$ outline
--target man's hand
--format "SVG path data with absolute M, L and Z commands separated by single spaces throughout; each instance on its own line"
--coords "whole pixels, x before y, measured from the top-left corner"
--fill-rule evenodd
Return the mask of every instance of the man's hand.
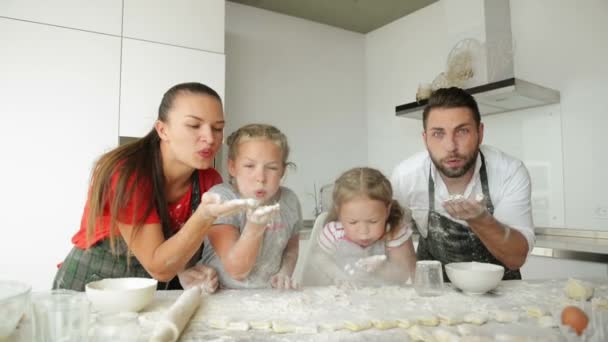
M 238 199 L 226 201 L 222 201 L 221 197 L 217 194 L 207 192 L 203 194 L 200 205 L 197 211 L 200 211 L 205 218 L 213 218 L 229 216 L 249 208 L 253 208 L 258 205 L 258 201 L 251 199 Z
M 486 206 L 484 195 L 479 194 L 472 198 L 466 198 L 460 195 L 451 196 L 451 198 L 443 202 L 443 206 L 450 216 L 459 220 L 472 220 L 480 218 L 489 213 L 488 212 Z
M 181 284 L 184 289 L 188 289 L 197 286 L 201 286 L 202 290 L 208 293 L 214 293 L 218 287 L 218 278 L 216 270 L 214 268 L 201 264 L 197 265 L 178 273 L 178 278 Z
M 288 275 L 284 273 L 280 270 L 279 272 L 272 276 L 270 280 L 272 288 L 279 289 L 298 289 L 299 287 L 297 283 Z

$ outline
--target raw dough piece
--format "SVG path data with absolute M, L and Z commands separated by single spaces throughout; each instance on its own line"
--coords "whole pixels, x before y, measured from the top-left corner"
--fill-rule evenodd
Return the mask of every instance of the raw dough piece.
M 252 329 L 259 330 L 270 330 L 272 325 L 271 322 L 267 321 L 252 321 L 248 323 Z
M 458 333 L 463 336 L 469 336 L 474 334 L 476 329 L 474 326 L 466 324 L 461 324 L 463 325 L 458 325 L 457 328 Z
M 288 333 L 295 332 L 296 328 L 294 325 L 290 324 L 280 321 L 272 321 L 272 330 L 277 333 Z
M 537 306 L 529 306 L 525 308 L 526 312 L 529 317 L 534 317 L 539 318 L 546 315 L 547 313 L 544 309 Z
M 417 325 L 415 325 L 406 330 L 410 338 L 414 341 L 423 341 L 427 342 L 431 341 L 433 342 L 435 341 L 432 335 L 426 331 L 422 329 Z
M 328 331 L 335 331 L 340 330 L 344 328 L 344 324 L 340 322 L 333 322 L 329 323 L 322 323 L 318 326 L 323 330 Z
M 461 342 L 493 342 L 493 339 L 487 336 L 466 336 L 461 339 Z
M 593 296 L 594 289 L 591 285 L 587 283 L 570 277 L 564 289 L 567 296 L 572 299 L 577 300 L 587 300 Z
M 359 321 L 351 320 L 348 320 L 344 321 L 344 327 L 347 329 L 355 332 L 370 329 L 372 326 L 372 322 L 368 320 L 357 320 Z
M 518 315 L 517 313 L 513 311 L 501 310 L 497 310 L 495 313 L 494 317 L 497 322 L 504 323 L 509 323 L 514 322 L 518 320 Z
M 542 316 L 538 318 L 538 325 L 545 328 L 553 328 L 558 327 L 558 325 L 555 319 L 551 316 Z
M 411 320 L 407 319 L 400 319 L 398 320 L 397 321 L 398 327 L 405 328 L 407 329 L 413 325 L 413 323 Z
M 295 333 L 300 334 L 314 334 L 318 333 L 318 329 L 316 325 L 312 324 L 310 325 L 299 325 L 295 327 Z
M 249 323 L 248 323 L 244 321 L 237 321 L 233 322 L 229 322 L 226 328 L 227 330 L 236 331 L 248 331 L 250 327 Z
M 377 329 L 381 330 L 385 330 L 395 328 L 398 326 L 398 322 L 394 320 L 372 320 L 372 325 Z
M 487 315 L 485 314 L 473 312 L 473 313 L 466 314 L 463 318 L 464 322 L 473 324 L 478 325 L 482 325 L 486 323 L 488 319 Z
M 431 315 L 427 315 L 423 316 L 417 317 L 416 322 L 421 325 L 428 326 L 435 326 L 439 325 L 439 319 L 437 316 Z
M 208 322 L 208 324 L 211 328 L 216 329 L 226 329 L 230 322 L 230 320 L 226 317 L 219 317 L 215 318 L 211 318 Z
M 440 323 L 444 325 L 457 325 L 462 323 L 463 321 L 461 317 L 461 316 L 455 314 L 441 313 L 439 315 Z
M 456 342 L 460 341 L 460 337 L 456 334 L 452 332 L 445 329 L 439 328 L 433 331 L 432 335 L 435 339 L 438 342 Z

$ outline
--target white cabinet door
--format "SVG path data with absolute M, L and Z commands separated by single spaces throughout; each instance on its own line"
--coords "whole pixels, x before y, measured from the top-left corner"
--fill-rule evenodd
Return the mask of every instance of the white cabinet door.
M 569 277 L 592 278 L 599 278 L 608 279 L 608 265 L 603 263 L 574 260 L 539 256 L 529 256 L 521 271 L 523 279 L 566 279 Z
M 152 128 L 157 116 L 158 107 L 165 91 L 176 84 L 186 82 L 201 82 L 216 90 L 224 99 L 225 58 L 223 54 L 212 53 L 160 44 L 128 39 L 124 39 L 123 42 L 120 120 L 120 136 L 141 137 L 147 134 Z
M 0 173 L 0 223 L 3 236 L 0 240 L 0 267 L 2 278 L 23 279 L 38 289 L 50 289 L 57 263 L 62 261 L 72 246 L 70 239 L 78 229 L 85 201 L 91 167 L 100 154 L 117 145 L 118 137 L 118 103 L 120 60 L 120 38 L 111 36 L 0 18 L 0 101 L 3 131 L 0 135 L 1 162 Z
M 78 29 L 117 35 L 121 35 L 122 9 L 122 0 L 54 0 L 50 1 L 46 0 L 0 0 L 0 16 Z
M 124 37 L 140 39 L 215 52 L 224 53 L 225 4 L 225 0 L 124 0 Z

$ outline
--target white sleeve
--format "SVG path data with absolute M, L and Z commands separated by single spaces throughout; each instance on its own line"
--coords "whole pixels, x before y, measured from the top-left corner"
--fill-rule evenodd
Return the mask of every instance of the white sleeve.
M 527 240 L 530 253 L 534 247 L 535 239 L 531 205 L 531 186 L 530 177 L 526 167 L 521 163 L 515 172 L 506 178 L 503 187 L 503 196 L 500 202 L 494 204 L 494 216 L 496 220 L 505 225 L 520 232 Z
M 320 248 L 326 253 L 330 255 L 335 254 L 337 241 L 334 222 L 328 222 L 321 230 L 318 235 L 317 242 Z
M 413 232 L 413 230 L 411 226 L 411 221 L 408 221 L 408 223 L 401 226 L 395 234 L 393 239 L 391 240 L 386 241 L 386 247 L 391 248 L 398 247 L 405 243 L 405 242 L 409 240 Z

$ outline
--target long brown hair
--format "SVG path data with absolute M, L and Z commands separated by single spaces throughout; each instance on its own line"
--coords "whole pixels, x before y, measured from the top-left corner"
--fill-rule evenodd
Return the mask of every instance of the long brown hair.
M 89 209 L 87 221 L 87 244 L 92 239 L 96 225 L 101 222 L 105 207 L 109 206 L 110 218 L 110 247 L 115 252 L 115 236 L 118 235 L 117 228 L 117 220 L 120 209 L 126 207 L 133 198 L 134 191 L 142 186 L 150 188 L 152 197 L 133 203 L 133 215 L 131 219 L 134 224 L 133 237 L 137 233 L 152 210 L 156 209 L 164 231 L 169 231 L 169 214 L 164 185 L 165 180 L 160 149 L 160 138 L 154 127 L 145 137 L 118 147 L 113 150 L 102 155 L 94 166 L 91 174 L 89 194 Z M 178 84 L 169 89 L 164 95 L 159 106 L 157 121 L 168 122 L 168 114 L 178 94 L 186 92 L 210 96 L 221 102 L 220 96 L 211 88 L 203 84 L 194 82 Z M 116 185 L 112 186 L 112 176 L 117 173 Z M 142 206 L 145 208 L 142 216 L 136 216 Z
M 374 200 L 380 201 L 391 208 L 387 220 L 387 238 L 392 239 L 392 233 L 396 232 L 398 227 L 403 224 L 404 216 L 404 210 L 397 201 L 393 199 L 393 191 L 390 181 L 378 170 L 367 167 L 358 167 L 349 170 L 340 175 L 334 184 L 334 188 L 332 198 L 333 204 L 325 222 L 337 221 L 339 216 L 340 206 L 358 196 L 364 196 Z

